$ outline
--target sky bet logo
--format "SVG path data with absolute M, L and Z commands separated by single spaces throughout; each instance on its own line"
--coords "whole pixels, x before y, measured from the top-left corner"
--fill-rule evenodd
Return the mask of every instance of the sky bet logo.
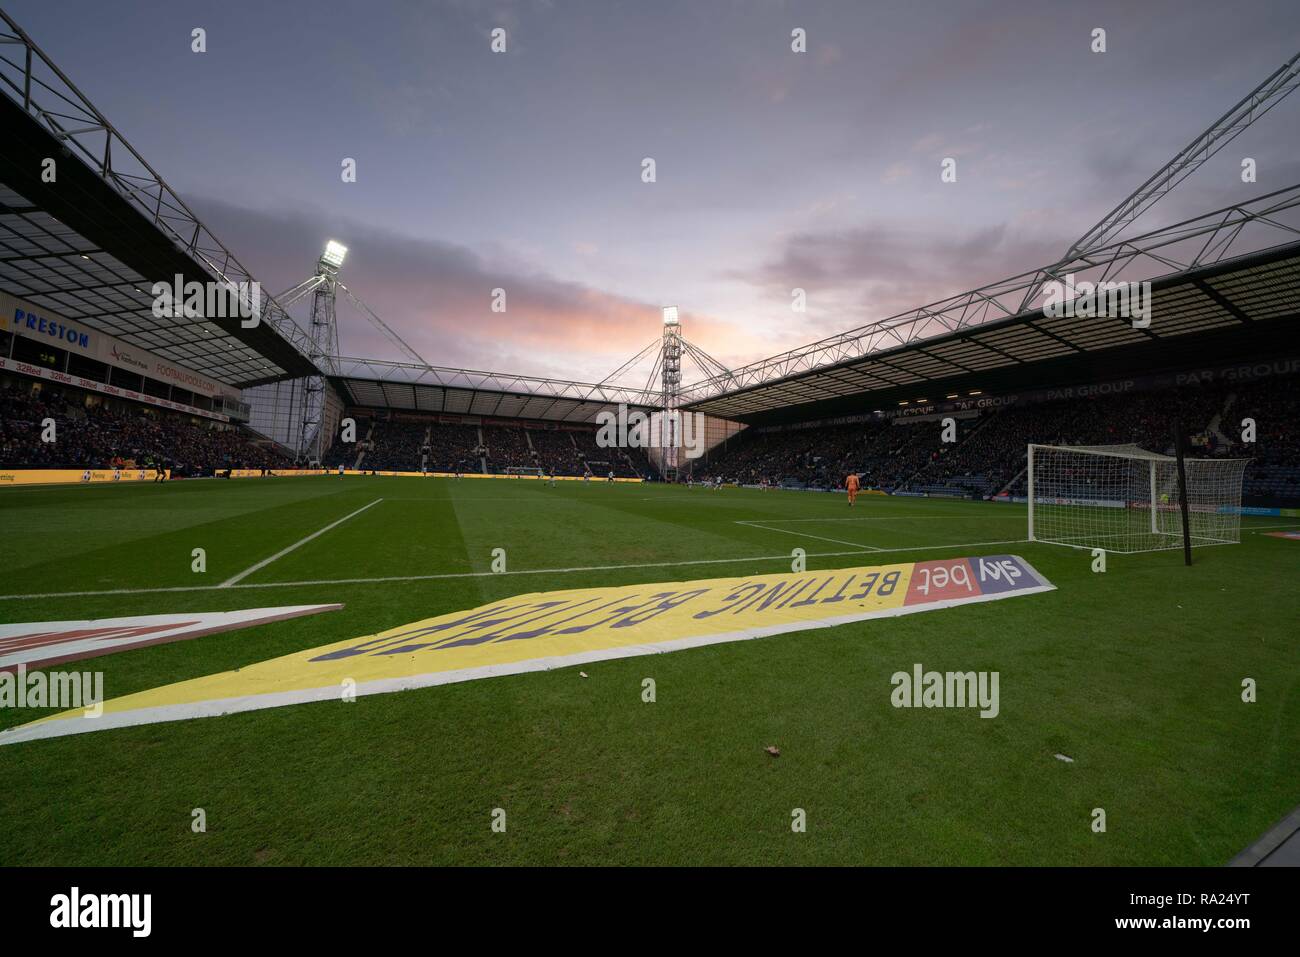
M 151 932 L 151 894 L 82 894 L 75 885 L 69 894 L 56 894 L 51 899 L 50 925 L 54 928 L 129 928 L 136 938 L 148 937 Z

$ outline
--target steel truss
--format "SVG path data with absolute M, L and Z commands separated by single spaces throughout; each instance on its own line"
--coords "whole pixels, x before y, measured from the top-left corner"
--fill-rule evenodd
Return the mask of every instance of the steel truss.
M 1300 86 L 1300 54 L 1296 54 L 1223 115 L 1080 238 L 1064 255 L 1067 260 L 1099 248 L 1114 240 L 1119 233 L 1242 132 Z
M 1300 206 L 1300 183 L 1262 196 L 1239 203 L 1089 252 L 840 333 L 683 387 L 682 403 L 696 402 L 909 344 L 1034 311 L 1021 308 L 1026 291 L 1073 274 L 1079 281 L 1143 281 L 1218 263 L 1233 255 L 1300 240 L 1300 227 L 1280 217 Z M 1250 249 L 1242 250 L 1244 233 L 1250 233 Z
M 6 29 L 0 29 L 0 87 L 69 151 L 112 186 L 155 226 L 185 252 L 209 270 L 215 279 L 235 285 L 254 282 L 252 275 L 212 233 L 178 195 L 6 12 L 0 11 Z M 260 305 L 261 318 L 305 358 L 311 354 L 311 340 L 275 300 L 263 294 Z
M 353 378 L 457 389 L 465 389 L 601 403 L 618 404 L 647 408 L 656 407 L 661 399 L 658 391 L 605 383 L 589 383 L 544 377 L 498 373 L 461 368 L 441 367 L 420 363 L 346 357 L 338 357 L 335 361 L 338 377 Z
M 1300 86 L 1300 53 L 1281 66 L 1191 142 L 1090 229 L 1065 252 L 1063 260 L 1071 260 L 1114 241 L 1122 231 L 1247 128 Z M 1032 285 L 1026 292 L 1021 304 L 1021 311 L 1027 310 L 1042 288 Z

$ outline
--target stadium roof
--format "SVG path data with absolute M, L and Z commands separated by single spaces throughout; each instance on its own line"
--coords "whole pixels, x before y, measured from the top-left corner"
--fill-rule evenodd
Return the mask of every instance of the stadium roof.
M 657 394 L 638 389 L 529 376 L 515 376 L 464 369 L 454 369 L 376 360 L 343 358 L 334 360 L 339 373 L 330 379 L 342 396 L 354 406 L 414 412 L 562 421 L 577 423 L 591 423 L 601 411 L 615 410 L 620 403 L 634 408 L 649 408 L 658 402 Z
M 160 281 L 249 283 L 251 276 L 147 163 L 9 17 L 0 11 L 6 26 L 0 32 L 0 128 L 5 129 L 5 148 L 0 153 L 0 288 L 76 322 L 121 339 L 222 382 L 239 386 L 316 371 L 304 354 L 305 334 L 275 305 L 264 300 L 263 323 L 244 330 L 237 319 L 157 319 L 153 314 L 152 283 Z M 55 160 L 53 182 L 44 179 L 49 159 Z
M 1279 221 L 1280 214 L 1300 210 L 1300 185 L 1100 250 L 1078 261 L 1057 264 L 801 348 L 686 388 L 683 405 L 691 410 L 753 424 L 787 422 L 871 411 L 921 399 L 932 401 L 952 394 L 991 393 L 1280 355 L 1300 347 L 1300 230 Z M 1078 279 L 1149 279 L 1153 264 L 1167 273 L 1151 280 L 1152 316 L 1149 328 L 1134 328 L 1129 318 L 1048 317 L 1042 308 L 1021 312 L 1015 306 L 1029 285 L 1078 272 Z M 1262 224 L 1294 241 L 1231 258 L 1222 258 L 1246 226 Z
M 858 412 L 933 392 L 1002 390 L 1036 384 L 1265 355 L 1293 345 L 1300 303 L 1300 230 L 1281 221 L 1300 207 L 1300 185 L 1127 240 L 693 383 L 681 393 L 684 408 L 754 424 Z M 247 282 L 253 278 L 146 162 L 13 21 L 0 10 L 0 123 L 6 131 L 5 151 L 0 152 L 0 289 L 238 388 L 318 373 L 307 336 L 273 299 L 263 295 L 262 323 L 246 330 L 237 318 L 156 319 L 149 287 L 156 281 Z M 637 388 L 372 360 L 327 358 L 322 368 L 344 399 L 355 405 L 413 411 L 586 422 L 619 404 L 648 409 L 658 404 L 658 394 Z M 1127 320 L 1051 318 L 1023 306 L 1043 283 L 1077 272 L 1080 279 L 1152 279 L 1155 317 L 1149 329 L 1134 329 Z M 1263 242 L 1238 238 L 1261 227 L 1275 235 Z M 48 158 L 58 161 L 55 181 L 43 179 Z M 1256 250 L 1228 259 L 1232 247 Z

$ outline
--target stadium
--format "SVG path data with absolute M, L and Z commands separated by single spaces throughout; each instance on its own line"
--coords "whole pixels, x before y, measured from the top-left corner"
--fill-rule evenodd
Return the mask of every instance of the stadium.
M 0 860 L 7 866 L 493 865 L 1268 866 L 1300 864 L 1300 589 L 1300 184 L 1238 175 L 1251 136 L 1271 130 L 1294 159 L 1300 55 L 1243 57 L 1253 86 L 1218 85 L 1190 142 L 1160 142 L 1167 164 L 1120 177 L 1100 222 L 1081 212 L 1069 247 L 890 313 L 857 309 L 861 322 L 806 322 L 786 286 L 781 350 L 734 346 L 674 291 L 583 336 L 593 358 L 558 376 L 525 318 L 497 364 L 455 362 L 457 347 L 392 314 L 393 293 L 359 273 L 369 234 L 313 233 L 313 246 L 282 250 L 302 270 L 284 291 L 163 177 L 178 175 L 133 140 L 168 141 L 140 110 L 120 129 L 96 104 L 97 68 L 55 60 L 32 7 L 3 15 L 0 181 L 0 539 L 6 573 L 0 607 Z M 1168 197 L 1202 167 L 1230 172 L 1217 203 L 1186 215 Z M 485 326 L 529 295 L 506 283 L 480 291 Z M 164 123 L 168 90 L 137 90 Z M 544 43 L 508 17 L 500 35 Z M 938 153 L 930 187 L 947 189 Z

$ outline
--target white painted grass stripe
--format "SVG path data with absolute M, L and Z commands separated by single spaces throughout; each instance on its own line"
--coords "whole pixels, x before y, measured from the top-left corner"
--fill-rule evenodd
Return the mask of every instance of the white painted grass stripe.
M 1267 529 L 1287 529 L 1300 528 L 1300 525 L 1296 524 L 1286 524 L 1284 525 L 1249 525 L 1245 527 L 1252 531 Z
M 762 561 L 791 561 L 791 554 L 738 558 L 709 559 L 532 569 L 515 569 L 498 573 L 489 571 L 438 573 L 412 575 L 239 584 L 233 585 L 181 586 L 137 589 L 118 589 L 95 591 L 0 595 L 0 600 L 35 599 L 177 592 L 207 591 L 225 588 L 246 589 L 351 584 L 368 584 L 474 578 L 480 577 L 578 573 L 615 570 L 722 564 L 733 564 Z M 812 554 L 807 557 L 837 557 L 869 553 L 864 548 L 851 551 Z
M 946 544 L 912 546 L 893 548 L 877 548 L 876 551 L 885 553 L 900 552 L 925 551 L 941 549 L 976 547 L 1011 544 L 1020 544 L 1030 541 L 1024 537 L 1020 539 L 985 542 L 963 543 L 950 545 Z
M 879 551 L 880 549 L 860 543 L 786 529 L 773 528 L 754 521 L 736 521 L 740 525 L 795 536 L 857 547 L 867 551 Z
M 216 587 L 225 588 L 233 586 L 249 575 L 267 566 L 341 524 L 381 502 L 381 497 L 292 544 L 273 555 L 253 565 L 222 583 Z
M 356 696 L 397 692 L 493 677 L 546 671 L 594 662 L 663 653 L 830 627 L 867 620 L 886 618 L 1053 591 L 1056 587 L 1035 573 L 1039 584 L 1011 591 L 881 609 L 816 620 L 757 627 L 716 634 L 582 652 L 472 668 L 376 680 L 356 685 Z M 259 694 L 181 704 L 166 705 L 23 726 L 0 731 L 0 746 L 21 742 L 124 727 L 225 715 L 307 703 L 342 700 L 342 688 L 336 684 L 317 688 Z
M 518 575 L 566 574 L 617 570 L 742 563 L 766 561 L 791 561 L 791 554 L 781 555 L 604 565 L 561 568 L 517 569 L 499 573 L 488 571 L 433 574 L 238 584 L 234 585 L 178 586 L 152 588 L 0 595 L 0 600 L 12 600 L 191 592 L 225 589 L 233 590 L 424 581 Z M 853 550 L 808 554 L 807 558 L 838 557 L 883 553 L 944 550 L 1025 543 L 1027 538 L 1003 541 L 948 544 L 872 549 L 858 547 Z

